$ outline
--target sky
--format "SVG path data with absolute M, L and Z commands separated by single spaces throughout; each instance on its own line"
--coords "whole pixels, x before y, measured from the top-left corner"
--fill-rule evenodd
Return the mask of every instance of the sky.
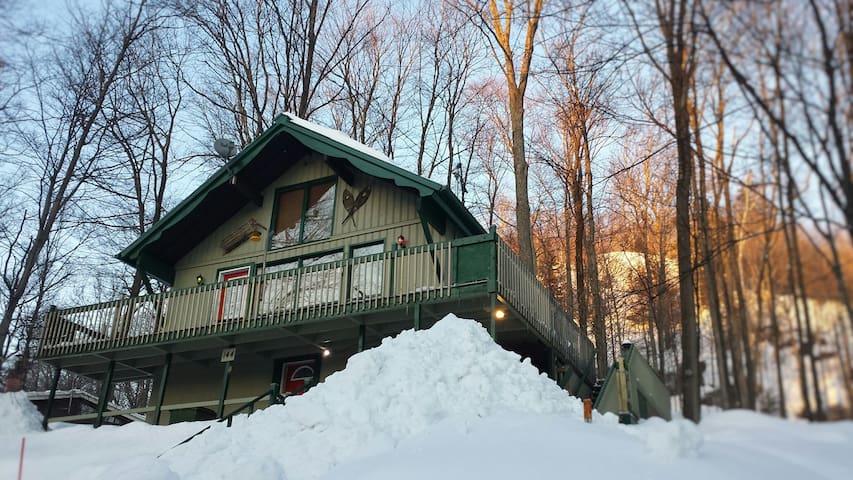
M 594 414 L 592 423 L 583 422 L 581 404 L 518 355 L 501 349 L 480 324 L 450 315 L 427 330 L 405 332 L 349 359 L 347 367 L 305 394 L 290 399 L 289 403 L 237 418 L 230 429 L 219 423 L 189 422 L 163 427 L 137 423 L 121 427 L 92 427 L 52 424 L 49 432 L 40 432 L 40 416 L 21 394 L 0 394 L 0 478 L 14 478 L 20 466 L 25 479 L 61 478 L 65 480 L 115 478 L 148 480 L 262 478 L 297 480 L 326 479 L 468 479 L 569 478 L 740 479 L 811 480 L 853 478 L 853 422 L 811 423 L 785 420 L 747 411 L 706 411 L 699 426 L 679 417 L 669 422 L 654 418 L 632 426 L 620 425 L 612 414 Z M 208 426 L 212 427 L 182 446 L 175 445 Z M 21 444 L 25 440 L 22 465 Z

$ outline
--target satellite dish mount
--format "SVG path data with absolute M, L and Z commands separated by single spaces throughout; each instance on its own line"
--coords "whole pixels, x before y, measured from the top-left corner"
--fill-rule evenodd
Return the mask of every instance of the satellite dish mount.
M 214 149 L 219 156 L 227 160 L 234 156 L 239 152 L 239 148 L 234 141 L 222 138 L 219 138 L 214 141 Z

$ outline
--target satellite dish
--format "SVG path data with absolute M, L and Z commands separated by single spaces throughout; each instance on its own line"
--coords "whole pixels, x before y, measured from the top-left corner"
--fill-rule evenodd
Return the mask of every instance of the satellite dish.
M 239 148 L 234 141 L 226 139 L 219 138 L 214 141 L 214 148 L 219 156 L 227 159 L 232 157 L 239 152 Z

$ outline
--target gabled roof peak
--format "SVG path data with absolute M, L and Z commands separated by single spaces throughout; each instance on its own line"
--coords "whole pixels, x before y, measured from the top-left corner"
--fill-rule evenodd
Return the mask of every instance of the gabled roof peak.
M 271 126 L 236 155 L 185 199 L 120 253 L 116 257 L 130 265 L 144 270 L 167 283 L 172 283 L 174 276 L 174 264 L 205 237 L 249 202 L 260 200 L 260 193 L 247 191 L 246 184 L 261 190 L 283 174 L 297 160 L 298 154 L 283 157 L 279 154 L 284 150 L 299 152 L 313 151 L 323 155 L 340 171 L 357 171 L 372 177 L 392 182 L 396 186 L 416 191 L 429 220 L 439 231 L 443 231 L 445 222 L 450 222 L 464 235 L 485 233 L 484 229 L 448 188 L 396 166 L 381 152 L 353 140 L 341 132 L 301 119 L 292 113 L 278 115 Z

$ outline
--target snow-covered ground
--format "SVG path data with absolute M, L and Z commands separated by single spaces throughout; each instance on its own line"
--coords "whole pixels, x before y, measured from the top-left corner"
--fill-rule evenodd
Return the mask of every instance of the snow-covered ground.
M 515 354 L 499 348 L 478 323 L 449 316 L 427 331 L 408 331 L 350 359 L 347 367 L 304 395 L 250 416 L 238 418 L 230 430 L 217 423 L 183 423 L 162 428 L 137 423 L 121 427 L 55 426 L 51 432 L 38 431 L 39 415 L 19 394 L 0 394 L 0 478 L 16 478 L 22 437 L 26 437 L 23 470 L 24 479 L 256 479 L 366 479 L 543 478 L 764 479 L 853 479 L 853 422 L 818 424 L 781 420 L 742 410 L 708 414 L 699 427 L 683 419 L 670 422 L 654 419 L 635 426 L 620 426 L 613 415 L 595 415 L 592 424 L 583 423 L 581 404 Z M 173 446 L 209 425 L 209 429 L 185 445 Z

